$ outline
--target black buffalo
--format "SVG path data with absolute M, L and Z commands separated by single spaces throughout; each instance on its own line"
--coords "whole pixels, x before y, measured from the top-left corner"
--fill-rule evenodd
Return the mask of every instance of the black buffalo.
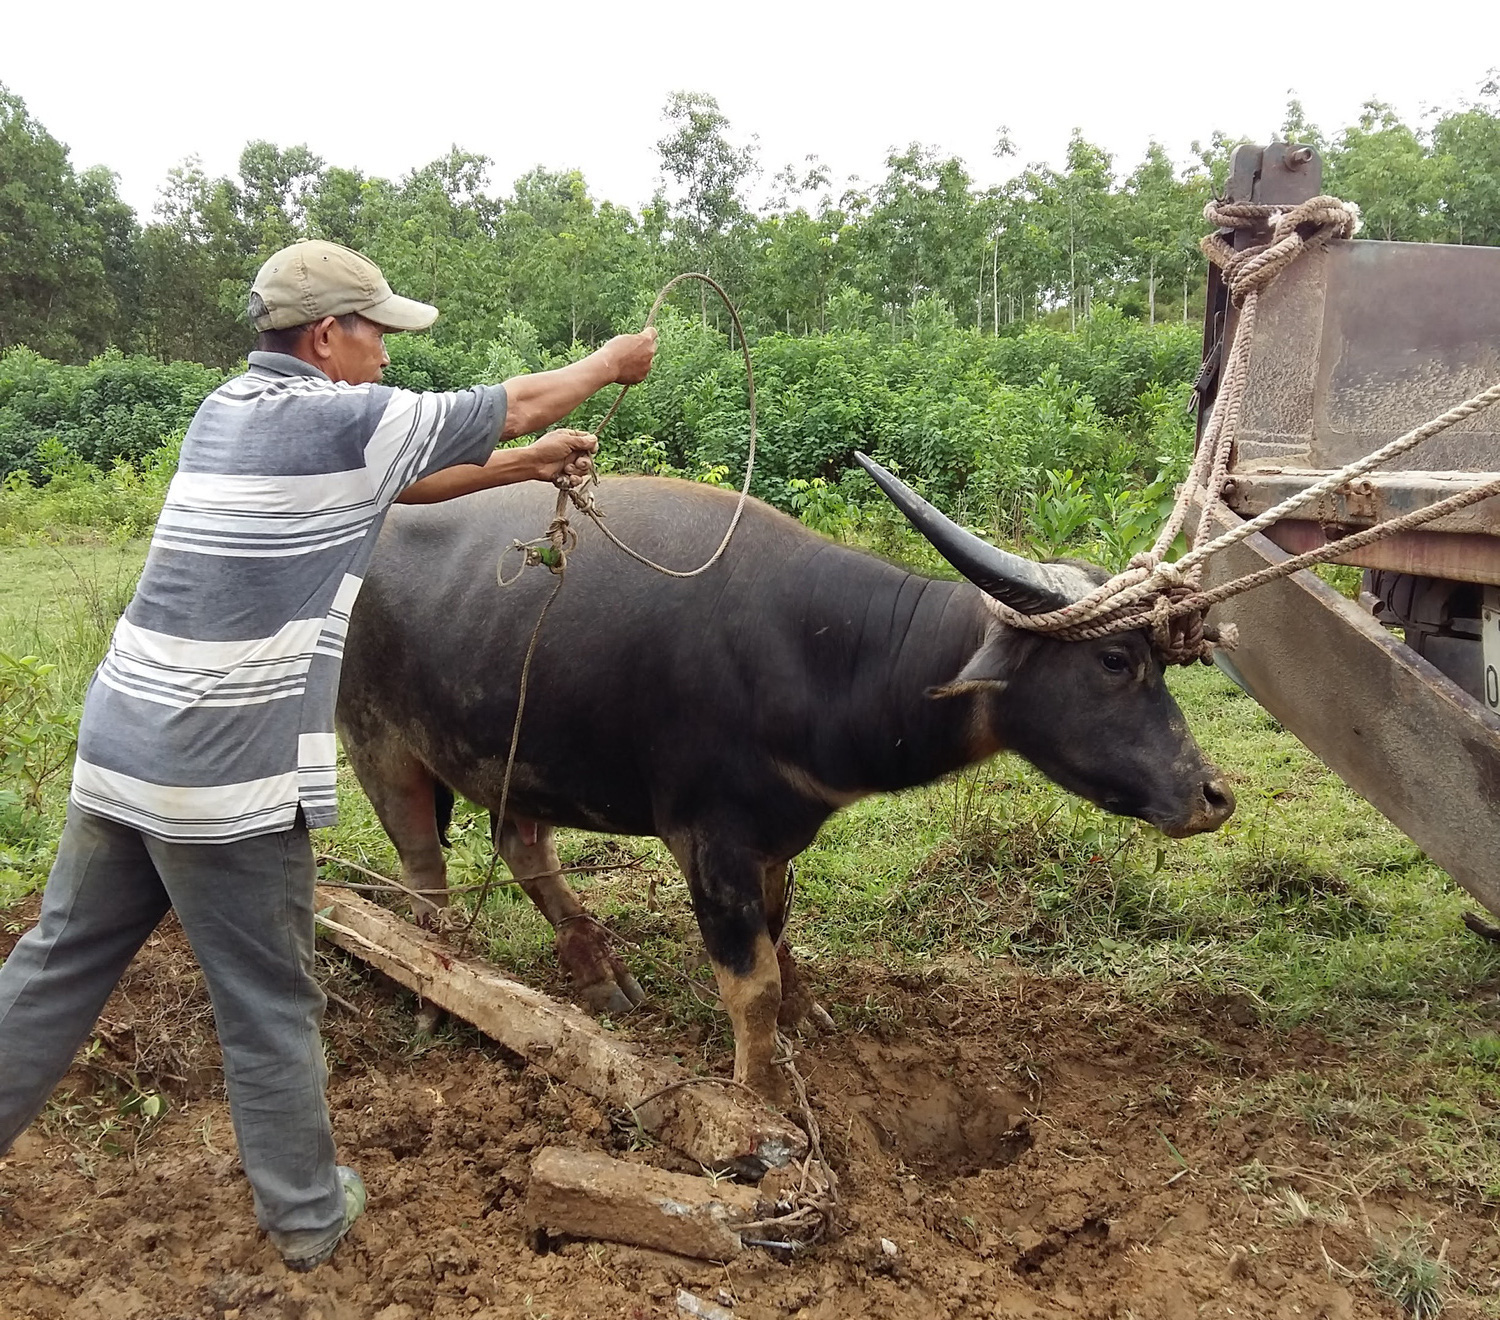
M 1002 625 L 971 582 L 937 581 L 828 540 L 766 505 L 752 501 L 724 558 L 701 577 L 675 581 L 629 560 L 583 519 L 562 590 L 539 636 L 500 849 L 512 872 L 556 928 L 560 958 L 595 1009 L 637 1001 L 640 991 L 558 874 L 553 827 L 663 838 L 683 870 L 735 1034 L 735 1077 L 769 1094 L 778 1089 L 772 1059 L 776 1022 L 810 1010 L 782 942 L 788 866 L 836 810 L 866 795 L 924 784 L 1006 748 L 1024 756 L 1057 783 L 1113 812 L 1140 818 L 1175 836 L 1218 828 L 1233 811 L 1232 793 L 1196 744 L 1163 680 L 1163 665 L 1143 630 L 1094 641 L 1062 642 Z M 535 568 L 505 590 L 496 586 L 496 560 L 514 540 L 535 538 L 551 518 L 554 492 L 531 484 L 483 493 L 446 505 L 393 509 L 350 623 L 338 725 L 354 768 L 400 854 L 405 884 L 440 897 L 446 883 L 438 817 L 449 789 L 493 810 L 498 807 L 525 648 L 554 577 Z M 615 532 L 655 560 L 683 569 L 701 563 L 721 538 L 736 497 L 706 485 L 640 477 L 603 480 L 596 495 Z M 1100 580 L 1099 571 L 1020 560 L 968 535 L 871 464 L 884 488 L 959 570 L 987 593 L 1034 612 L 1077 598 Z

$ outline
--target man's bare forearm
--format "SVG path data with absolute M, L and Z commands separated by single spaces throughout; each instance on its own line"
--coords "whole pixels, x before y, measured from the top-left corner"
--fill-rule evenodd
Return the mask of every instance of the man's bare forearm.
M 618 335 L 580 361 L 549 371 L 519 376 L 506 381 L 507 411 L 502 438 L 508 439 L 536 432 L 562 419 L 600 389 L 611 383 L 630 384 L 644 379 L 650 368 L 656 345 L 656 330 L 650 328 L 638 334 Z
M 537 432 L 567 416 L 582 403 L 603 387 L 614 382 L 616 375 L 609 358 L 609 344 L 585 358 L 561 368 L 516 377 L 506 381 L 507 411 L 502 436 L 508 439 Z
M 416 504 L 441 502 L 489 488 L 537 479 L 543 476 L 542 466 L 531 446 L 495 450 L 483 465 L 459 464 L 440 470 L 408 486 L 397 498 L 397 503 Z
M 563 418 L 604 385 L 637 383 L 648 374 L 656 345 L 656 330 L 648 329 L 638 334 L 618 336 L 580 361 L 558 369 L 517 377 L 505 382 L 507 403 L 504 427 L 498 439 L 509 439 L 537 431 Z M 409 504 L 441 502 L 486 489 L 530 480 L 581 479 L 590 471 L 590 457 L 598 448 L 595 436 L 580 431 L 556 430 L 526 446 L 496 450 L 483 465 L 457 464 L 410 484 L 396 500 Z

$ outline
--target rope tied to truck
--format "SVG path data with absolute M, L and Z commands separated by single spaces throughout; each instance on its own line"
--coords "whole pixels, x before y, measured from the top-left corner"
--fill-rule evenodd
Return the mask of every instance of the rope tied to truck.
M 1205 591 L 1201 584 L 1208 559 L 1500 400 L 1500 381 L 1254 517 L 1212 538 L 1210 532 L 1227 508 L 1222 497 L 1246 391 L 1260 296 L 1292 264 L 1331 241 L 1354 237 L 1359 221 L 1357 207 L 1325 194 L 1291 207 L 1212 200 L 1203 215 L 1216 229 L 1199 243 L 1204 254 L 1218 269 L 1240 317 L 1224 376 L 1190 470 L 1179 491 L 1172 513 L 1150 550 L 1134 557 L 1123 571 L 1077 601 L 1047 613 L 1027 614 L 987 597 L 987 605 L 1006 625 L 1070 640 L 1085 640 L 1146 627 L 1167 664 L 1209 663 L 1216 646 L 1231 650 L 1238 640 L 1234 625 L 1209 626 L 1205 618 L 1211 606 L 1267 583 L 1424 524 L 1500 494 L 1500 478 L 1481 483 L 1441 500 Z M 1196 504 L 1199 512 L 1187 553 L 1173 562 L 1165 558 Z M 1239 231 L 1269 232 L 1267 240 L 1235 250 L 1233 236 Z

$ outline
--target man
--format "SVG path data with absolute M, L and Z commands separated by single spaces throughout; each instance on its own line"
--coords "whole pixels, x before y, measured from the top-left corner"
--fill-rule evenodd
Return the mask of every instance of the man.
M 169 908 L 175 908 L 207 980 L 223 1052 L 232 1115 L 259 1222 L 292 1269 L 309 1269 L 327 1259 L 365 1205 L 359 1175 L 335 1164 L 319 1026 L 326 1000 L 314 977 L 314 865 L 307 829 L 336 823 L 334 712 L 344 630 L 385 512 L 393 501 L 438 501 L 509 482 L 579 477 L 597 443 L 583 432 L 560 430 L 522 447 L 496 450 L 496 443 L 555 423 L 605 384 L 642 381 L 654 357 L 655 331 L 617 337 L 589 357 L 559 369 L 454 393 L 415 393 L 383 387 L 384 333 L 430 327 L 437 309 L 394 295 L 375 263 L 334 243 L 307 241 L 272 255 L 254 281 L 249 308 L 259 339 L 245 372 L 207 397 L 190 425 L 136 594 L 119 623 L 85 701 L 68 815 L 38 921 L 0 968 L 0 1155 L 39 1112 L 86 1038 L 124 968 Z

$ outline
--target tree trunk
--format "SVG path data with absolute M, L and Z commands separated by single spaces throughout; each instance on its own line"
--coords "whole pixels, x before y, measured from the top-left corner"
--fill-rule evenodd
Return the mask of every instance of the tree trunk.
M 1076 331 L 1077 290 L 1074 234 L 1072 214 L 1070 207 L 1069 220 L 1069 250 L 1070 272 L 1070 331 Z
M 994 257 L 992 261 L 992 307 L 994 336 L 998 338 L 999 324 L 998 281 L 998 238 L 997 236 L 994 252 Z
M 981 333 L 983 328 L 983 295 L 984 289 L 983 270 L 987 255 L 987 249 L 982 249 L 981 258 L 977 279 L 976 302 L 976 330 Z
M 613 1107 L 629 1108 L 635 1121 L 693 1159 L 713 1168 L 738 1163 L 771 1168 L 806 1154 L 807 1142 L 802 1131 L 743 1092 L 695 1085 L 681 1066 L 643 1054 L 571 1006 L 504 977 L 477 958 L 456 956 L 452 946 L 372 903 L 341 890 L 319 887 L 319 933 L 437 1005 L 467 1021 L 558 1080 L 573 1085 Z
M 1148 282 L 1148 324 L 1154 325 L 1155 277 L 1155 259 L 1154 254 L 1151 258 Z

